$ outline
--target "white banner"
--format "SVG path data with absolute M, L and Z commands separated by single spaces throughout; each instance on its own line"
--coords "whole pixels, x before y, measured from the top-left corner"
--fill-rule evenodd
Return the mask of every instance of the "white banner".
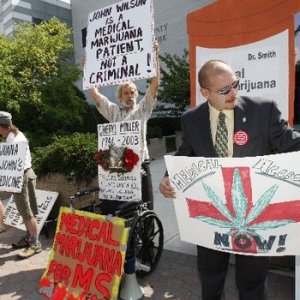
M 154 77 L 156 73 L 156 63 L 153 46 L 154 36 L 153 5 L 152 0 L 132 1 L 125 0 L 97 10 L 90 13 L 88 17 L 87 33 L 86 56 L 86 61 L 84 70 L 83 89 L 88 89 L 94 86 L 102 86 L 116 84 L 126 80 L 132 80 Z
M 208 60 L 217 58 L 225 61 L 231 65 L 236 74 L 240 79 L 239 90 L 239 94 L 245 96 L 256 96 L 265 97 L 276 101 L 282 113 L 283 118 L 287 120 L 288 116 L 289 95 L 288 90 L 289 84 L 289 62 L 288 31 L 287 30 L 266 39 L 249 44 L 231 48 L 223 49 L 214 49 L 199 47 L 196 48 L 196 72 L 198 72 L 202 65 Z M 196 104 L 197 105 L 205 100 L 200 93 L 196 93 L 197 97 Z M 199 91 L 200 87 L 196 77 L 196 90 Z
M 102 124 L 98 125 L 98 152 L 95 157 L 98 166 L 99 177 L 100 199 L 126 201 L 141 201 L 141 120 L 134 120 L 132 121 L 127 121 Z
M 300 152 L 257 157 L 235 158 L 213 158 L 165 156 L 166 163 L 171 184 L 175 189 L 176 197 L 174 201 L 181 239 L 184 241 L 204 246 L 213 249 L 227 252 L 263 256 L 299 255 L 300 223 L 300 165 L 294 163 L 300 160 Z
M 24 166 L 28 144 L 27 142 L 21 142 L 17 143 L 0 143 L 0 191 L 15 192 L 20 192 L 22 188 L 24 172 Z
M 58 196 L 57 192 L 46 191 L 37 189 L 36 191 L 38 210 L 38 214 L 36 217 L 38 225 L 38 233 L 41 231 Z M 9 200 L 7 204 L 5 209 L 4 222 L 7 225 L 15 227 L 21 230 L 26 231 L 25 225 L 24 224 L 23 219 L 20 215 L 17 209 L 12 195 Z

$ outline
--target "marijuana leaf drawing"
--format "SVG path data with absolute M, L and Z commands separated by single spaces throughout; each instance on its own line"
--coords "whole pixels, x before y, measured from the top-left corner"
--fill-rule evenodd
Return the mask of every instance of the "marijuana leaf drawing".
M 226 234 L 231 235 L 235 234 L 238 235 L 245 235 L 250 237 L 250 235 L 259 235 L 255 232 L 258 230 L 267 230 L 281 227 L 294 222 L 295 221 L 289 219 L 277 221 L 270 220 L 262 223 L 254 223 L 256 219 L 266 208 L 270 203 L 278 188 L 278 186 L 274 185 L 267 190 L 256 202 L 247 215 L 248 200 L 244 192 L 241 177 L 238 169 L 236 168 L 233 175 L 233 183 L 231 192 L 234 214 L 231 214 L 228 208 L 214 191 L 206 184 L 202 182 L 203 187 L 207 195 L 215 207 L 228 221 L 224 220 L 220 220 L 206 216 L 197 216 L 196 218 L 211 225 L 217 226 L 221 228 L 227 228 L 231 230 Z
M 250 172 L 248 167 L 238 167 L 234 168 L 222 168 L 222 172 L 224 180 L 226 203 L 217 195 L 211 187 L 204 182 L 202 184 L 204 190 L 210 201 L 210 202 L 186 198 L 190 216 L 214 226 L 221 228 L 228 228 L 227 234 L 233 236 L 243 235 L 250 237 L 259 236 L 258 231 L 269 230 L 284 226 L 296 222 L 300 222 L 300 200 L 295 200 L 285 201 L 274 203 L 271 202 L 279 187 L 278 185 L 274 184 L 265 191 L 253 205 L 252 200 L 252 190 L 250 176 Z

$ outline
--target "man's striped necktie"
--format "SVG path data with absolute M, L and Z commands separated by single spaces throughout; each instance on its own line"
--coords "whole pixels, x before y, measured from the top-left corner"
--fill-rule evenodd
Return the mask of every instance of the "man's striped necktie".
M 220 112 L 218 117 L 218 121 L 216 133 L 216 137 L 215 148 L 217 153 L 219 157 L 227 157 L 228 155 L 228 131 L 225 123 L 225 119 L 226 115 L 222 112 Z

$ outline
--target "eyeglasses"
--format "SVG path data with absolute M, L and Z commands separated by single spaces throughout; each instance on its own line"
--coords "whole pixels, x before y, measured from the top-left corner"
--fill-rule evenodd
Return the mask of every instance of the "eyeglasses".
M 239 80 L 234 81 L 231 85 L 226 86 L 222 88 L 217 91 L 212 90 L 207 88 L 207 89 L 216 93 L 223 96 L 227 95 L 232 89 L 236 89 L 237 88 L 239 84 Z

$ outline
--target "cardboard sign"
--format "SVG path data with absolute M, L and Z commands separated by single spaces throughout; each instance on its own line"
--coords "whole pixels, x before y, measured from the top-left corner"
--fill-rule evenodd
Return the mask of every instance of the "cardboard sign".
M 247 255 L 267 256 L 300 255 L 299 243 L 300 221 L 300 166 L 294 163 L 300 159 L 300 151 L 285 154 L 240 158 L 214 158 L 165 156 L 170 181 L 175 190 L 176 197 L 174 201 L 179 229 L 182 240 L 216 250 Z
M 92 12 L 88 15 L 86 55 L 86 61 L 84 70 L 83 89 L 88 89 L 94 86 L 102 86 L 116 84 L 126 80 L 133 80 L 154 77 L 156 73 L 156 63 L 153 46 L 154 36 L 153 7 L 152 0 L 131 1 L 125 0 Z
M 37 189 L 36 191 L 38 210 L 38 214 L 36 217 L 38 225 L 38 233 L 41 231 L 59 194 L 55 192 L 40 190 Z M 4 218 L 4 224 L 15 227 L 21 230 L 26 231 L 26 229 L 23 220 L 18 211 L 12 195 L 9 200 L 6 206 Z
M 63 207 L 60 210 L 58 224 L 49 260 L 48 266 L 40 281 L 39 290 L 40 294 L 49 299 L 117 299 L 118 291 L 123 269 L 126 248 L 128 236 L 128 230 L 125 226 L 125 219 L 119 218 L 114 218 L 108 219 L 104 216 L 82 211 L 73 211 L 69 208 Z
M 17 143 L 0 143 L 0 190 L 10 192 L 20 192 L 22 188 L 24 172 L 24 166 L 28 144 L 27 142 L 21 142 Z
M 126 201 L 141 201 L 141 120 L 134 120 L 132 121 L 127 121 L 102 124 L 98 125 L 98 152 L 97 157 L 99 177 L 100 199 Z

